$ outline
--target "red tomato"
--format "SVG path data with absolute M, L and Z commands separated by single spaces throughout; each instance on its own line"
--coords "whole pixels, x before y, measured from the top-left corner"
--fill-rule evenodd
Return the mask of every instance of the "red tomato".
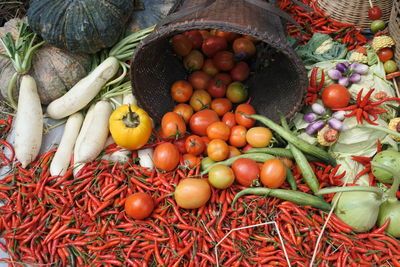
M 211 109 L 215 111 L 219 116 L 223 116 L 225 113 L 229 112 L 232 108 L 232 102 L 226 98 L 217 98 L 211 101 Z
M 202 35 L 203 41 L 213 36 L 211 34 L 209 31 L 205 30 L 199 30 L 199 33 Z
M 159 145 L 155 148 L 153 155 L 153 161 L 156 167 L 161 170 L 166 171 L 170 171 L 174 169 L 178 166 L 180 159 L 180 154 L 176 146 L 171 143 L 167 142 Z
M 215 78 L 214 78 L 212 79 L 211 79 L 207 88 L 207 91 L 211 96 L 215 98 L 219 98 L 224 97 L 227 90 L 227 89 L 226 85 L 219 80 Z
M 381 18 L 382 16 L 382 10 L 378 7 L 371 7 L 368 12 L 368 15 L 371 20 L 377 20 Z
M 174 112 L 181 116 L 184 120 L 186 124 L 188 123 L 190 119 L 193 114 L 193 109 L 190 105 L 182 103 L 177 105 L 176 105 L 173 111 Z
M 226 141 L 229 139 L 230 133 L 230 128 L 224 123 L 219 121 L 211 124 L 207 127 L 207 135 L 210 139 L 211 140 L 216 139 L 220 139 Z
M 184 154 L 183 157 L 183 161 L 185 165 L 191 169 L 195 167 L 200 163 L 200 159 L 195 156 L 191 154 Z
M 188 80 L 195 90 L 205 90 L 207 87 L 211 78 L 209 75 L 202 71 L 196 71 L 189 75 Z
M 234 66 L 233 53 L 232 53 L 228 51 L 218 51 L 213 58 L 213 61 L 215 65 L 219 70 L 226 71 L 230 71 Z
M 235 116 L 233 112 L 228 112 L 224 114 L 222 118 L 222 121 L 226 124 L 231 128 L 236 125 L 236 123 Z
M 187 153 L 191 154 L 196 156 L 201 154 L 204 151 L 205 147 L 204 141 L 199 136 L 195 135 L 191 135 L 186 139 L 185 146 Z
M 226 32 L 218 30 L 215 31 L 215 36 L 217 36 L 225 38 L 228 41 L 226 42 L 231 42 L 240 36 L 238 35 L 240 34 L 230 32 Z
M 161 123 L 161 127 L 163 132 L 165 136 L 169 137 L 173 136 L 177 136 L 185 133 L 186 131 L 186 125 L 182 117 L 176 113 L 174 112 L 167 112 L 163 117 Z
M 235 160 L 231 167 L 233 169 L 235 176 L 237 182 L 242 185 L 245 186 L 249 187 L 253 182 L 255 180 L 259 177 L 260 173 L 260 169 L 256 161 L 246 158 L 242 158 Z
M 180 103 L 188 101 L 192 95 L 193 91 L 191 84 L 186 81 L 182 80 L 180 80 L 173 83 L 173 85 L 171 87 L 171 95 L 173 99 L 175 101 Z
M 232 79 L 230 75 L 226 73 L 219 73 L 215 75 L 215 79 L 220 80 L 223 84 L 228 85 L 232 82 Z
M 254 147 L 249 144 L 248 144 L 243 148 L 242 149 L 243 152 L 253 149 Z
M 203 41 L 202 48 L 203 53 L 208 57 L 213 57 L 217 52 L 222 51 L 227 49 L 227 42 L 225 38 L 217 36 L 213 36 Z
M 240 61 L 235 66 L 230 72 L 230 74 L 232 78 L 233 81 L 238 81 L 240 82 L 245 80 L 249 77 L 250 71 L 248 64 L 246 62 Z
M 173 36 L 171 41 L 172 45 L 172 47 L 175 53 L 181 56 L 185 56 L 189 54 L 192 49 L 192 43 L 188 37 L 182 34 L 178 34 L 174 36 Z
M 235 118 L 237 123 L 247 128 L 250 128 L 254 126 L 256 122 L 255 120 L 250 118 L 246 118 L 243 114 L 250 115 L 256 114 L 256 113 L 253 107 L 249 104 L 242 104 L 238 105 L 235 111 Z
M 208 157 L 215 161 L 221 161 L 227 159 L 229 155 L 229 148 L 227 144 L 224 140 L 218 139 L 214 139 L 212 140 L 211 140 L 207 147 L 207 151 Z
M 343 86 L 338 84 L 333 84 L 324 88 L 321 97 L 324 105 L 332 109 L 340 108 L 344 108 L 345 107 L 349 104 L 350 100 L 350 94 L 347 89 Z
M 384 48 L 380 49 L 377 53 L 377 54 L 381 62 L 385 62 L 393 58 L 393 52 L 391 48 Z
M 188 55 L 184 57 L 183 62 L 184 67 L 190 72 L 195 70 L 199 70 L 202 69 L 204 62 L 204 57 L 202 53 L 197 50 L 192 50 Z
M 190 128 L 193 133 L 197 135 L 203 136 L 207 135 L 207 127 L 214 122 L 219 121 L 219 118 L 216 112 L 212 110 L 208 109 L 204 109 L 204 110 L 199 111 L 192 116 L 189 123 L 190 124 Z
M 231 127 L 231 132 L 229 138 L 229 143 L 233 146 L 238 148 L 243 147 L 247 144 L 246 137 L 247 130 L 244 126 L 238 125 Z
M 148 194 L 142 192 L 138 192 L 133 194 L 126 198 L 125 203 L 125 212 L 126 214 L 134 219 L 141 220 L 147 218 L 152 212 L 154 208 L 154 202 L 152 197 Z
M 188 37 L 188 38 L 192 43 L 193 49 L 200 49 L 202 45 L 203 40 L 203 36 L 201 34 L 198 30 L 192 30 L 184 32 L 184 35 Z
M 233 146 L 228 146 L 229 148 L 229 154 L 228 158 L 231 158 L 241 155 L 241 153 L 239 149 Z
M 207 148 L 208 145 L 211 140 L 206 136 L 201 136 L 201 138 L 203 141 L 205 145 L 205 148 Z M 203 154 L 207 156 L 207 150 L 208 149 L 204 149 Z
M 249 57 L 255 54 L 256 52 L 256 48 L 253 42 L 245 38 L 239 38 L 234 40 L 232 47 L 234 52 L 235 52 L 235 56 L 236 56 L 240 58 L 244 58 Z
M 211 102 L 211 97 L 209 93 L 207 91 L 203 90 L 195 90 L 190 99 L 190 101 L 189 103 L 194 110 L 194 111 L 198 111 L 207 107 L 209 107 L 209 106 Z
M 212 76 L 216 75 L 219 71 L 218 69 L 213 62 L 213 60 L 211 59 L 206 59 L 204 62 L 202 69 L 202 71 L 211 76 Z
M 262 167 L 260 177 L 261 183 L 265 186 L 269 188 L 277 188 L 281 186 L 284 182 L 286 178 L 286 169 L 284 164 L 278 159 L 272 159 L 266 160 Z
M 185 147 L 185 143 L 187 138 L 187 136 L 183 137 L 182 137 L 173 141 L 173 143 L 177 148 L 179 152 L 183 154 L 186 153 L 187 153 L 187 151 Z

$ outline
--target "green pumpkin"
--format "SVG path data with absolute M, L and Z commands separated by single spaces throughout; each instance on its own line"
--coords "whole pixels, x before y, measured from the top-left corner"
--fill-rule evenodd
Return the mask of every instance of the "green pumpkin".
M 125 25 L 133 11 L 133 0 L 31 0 L 29 4 L 28 14 L 28 21 L 32 29 L 39 34 L 47 43 L 60 48 L 69 50 L 73 52 L 94 53 L 104 48 L 111 47 L 119 40 L 125 29 Z

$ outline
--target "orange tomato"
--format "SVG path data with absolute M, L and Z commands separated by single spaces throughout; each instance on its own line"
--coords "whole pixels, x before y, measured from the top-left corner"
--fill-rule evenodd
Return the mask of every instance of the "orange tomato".
M 169 137 L 178 135 L 183 134 L 186 132 L 186 125 L 182 117 L 176 113 L 174 112 L 167 112 L 163 117 L 161 123 L 161 127 L 163 132 L 165 136 Z
M 207 149 L 206 149 L 211 140 L 206 136 L 201 136 L 202 139 L 205 145 L 205 150 L 204 148 L 203 154 L 207 156 Z
M 250 128 L 254 126 L 256 122 L 254 119 L 248 118 L 242 115 L 244 114 L 248 115 L 252 115 L 256 113 L 253 107 L 249 104 L 241 104 L 239 105 L 238 105 L 235 111 L 235 117 L 237 124 L 241 125 L 247 128 Z
M 180 80 L 173 83 L 173 85 L 171 87 L 171 95 L 174 101 L 179 102 L 179 103 L 186 102 L 189 100 L 192 95 L 193 91 L 193 89 L 190 83 L 186 81 L 182 80 Z
M 222 121 L 226 124 L 231 128 L 236 125 L 235 114 L 231 112 L 228 112 L 224 114 L 222 118 Z
M 211 140 L 214 139 L 221 139 L 225 141 L 226 141 L 229 139 L 230 133 L 230 128 L 224 123 L 219 121 L 211 124 L 207 127 L 207 135 Z
M 142 192 L 138 192 L 133 194 L 126 198 L 124 205 L 125 205 L 125 213 L 129 216 L 135 219 L 139 220 L 147 218 L 152 212 L 154 208 L 154 202 L 152 197 L 148 194 Z
M 241 153 L 238 148 L 237 148 L 233 146 L 228 146 L 229 148 L 229 154 L 228 158 L 236 157 L 237 156 L 241 155 Z
M 261 170 L 260 177 L 261 183 L 265 186 L 269 188 L 277 188 L 281 186 L 285 181 L 286 177 L 286 169 L 284 164 L 278 159 L 268 159 L 263 165 L 263 166 Z
M 186 124 L 188 123 L 190 119 L 193 114 L 193 109 L 190 105 L 183 103 L 181 103 L 177 105 L 174 107 L 173 113 L 174 112 L 181 116 L 184 120 Z
M 207 91 L 203 90 L 196 90 L 192 95 L 189 102 L 194 111 L 198 111 L 205 108 L 209 106 L 211 102 L 211 97 Z
M 198 159 L 195 155 L 191 154 L 184 154 L 183 157 L 183 161 L 186 166 L 187 166 L 191 169 L 195 167 L 200 163 L 199 157 Z
M 245 38 L 237 38 L 233 43 L 232 47 L 235 54 L 236 55 L 240 57 L 249 57 L 255 54 L 256 52 L 256 48 L 253 42 Z
M 202 71 L 211 76 L 212 76 L 216 75 L 219 71 L 219 70 L 215 65 L 212 59 L 206 59 L 204 62 L 202 69 Z
M 215 111 L 219 116 L 223 116 L 225 113 L 229 112 L 232 108 L 232 103 L 229 99 L 225 98 L 217 98 L 211 101 L 211 109 Z
M 240 125 L 236 125 L 231 128 L 231 133 L 229 137 L 229 143 L 233 146 L 237 147 L 238 148 L 243 147 L 247 144 L 246 137 L 247 130 L 244 126 Z
M 226 159 L 229 155 L 229 148 L 227 144 L 224 140 L 218 139 L 214 139 L 212 140 L 211 140 L 207 147 L 207 151 L 208 157 L 215 161 L 221 161 Z
M 180 159 L 180 154 L 177 147 L 173 144 L 168 142 L 158 145 L 155 149 L 153 155 L 153 160 L 156 167 L 161 170 L 166 171 L 170 171 L 176 168 L 179 163 Z
M 271 130 L 265 127 L 252 127 L 247 131 L 246 138 L 247 143 L 256 148 L 260 148 L 268 146 L 272 138 L 272 134 Z

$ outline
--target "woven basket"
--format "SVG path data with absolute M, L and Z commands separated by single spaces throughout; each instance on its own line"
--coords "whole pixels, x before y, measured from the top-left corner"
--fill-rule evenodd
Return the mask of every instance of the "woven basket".
M 395 59 L 400 69 L 400 0 L 396 0 L 393 2 L 393 6 L 389 22 L 389 28 L 390 34 L 395 41 L 396 42 L 395 51 Z
M 363 29 L 370 29 L 371 21 L 368 17 L 368 10 L 370 9 L 370 5 L 368 0 L 317 0 L 317 7 L 318 7 L 333 19 L 340 22 L 353 24 Z M 372 0 L 373 6 L 381 7 L 382 13 L 382 19 L 387 23 L 389 20 L 393 2 L 393 0 Z
M 278 51 L 276 58 L 267 67 L 263 67 L 266 49 L 258 49 L 256 59 L 250 66 L 252 74 L 245 84 L 249 87 L 249 94 L 253 105 L 258 113 L 266 115 L 277 121 L 280 113 L 285 114 L 289 119 L 301 108 L 308 84 L 306 71 L 302 62 L 297 56 L 292 48 L 287 44 L 281 20 L 277 15 L 268 12 L 244 0 L 218 0 L 214 1 L 200 0 L 183 0 L 177 2 L 169 16 L 166 17 L 167 24 L 158 26 L 157 30 L 147 37 L 136 50 L 132 60 L 131 73 L 133 92 L 141 106 L 158 122 L 165 113 L 173 109 L 174 103 L 170 95 L 170 87 L 175 81 L 187 78 L 187 73 L 180 59 L 172 52 L 169 42 L 170 38 L 175 34 L 194 29 L 218 29 L 224 31 L 250 35 L 262 41 L 261 45 L 274 48 Z M 195 8 L 207 4 L 207 2 L 214 2 L 208 6 L 200 9 Z M 180 14 L 185 14 L 183 18 L 175 18 Z M 193 9 L 197 11 L 191 13 Z

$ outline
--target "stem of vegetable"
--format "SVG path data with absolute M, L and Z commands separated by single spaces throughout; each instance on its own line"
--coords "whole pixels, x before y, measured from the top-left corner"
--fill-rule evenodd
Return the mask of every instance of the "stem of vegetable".
M 240 158 L 247 158 L 252 159 L 258 162 L 265 162 L 266 160 L 274 158 L 274 156 L 268 154 L 260 153 L 254 153 L 250 154 L 244 154 L 231 158 L 227 159 L 227 160 L 214 163 L 207 167 L 201 174 L 202 175 L 203 175 L 207 174 L 212 167 L 216 165 L 220 164 L 228 166 L 232 165 L 234 161 L 235 161 Z
M 296 147 L 290 142 L 289 143 L 289 147 L 298 166 L 301 172 L 304 179 L 309 187 L 314 193 L 318 192 L 319 188 L 319 184 L 318 180 L 307 159 L 303 153 Z M 290 130 L 286 120 L 284 116 L 280 116 L 281 123 L 284 129 L 289 130 Z
M 131 128 L 135 128 L 140 124 L 139 117 L 136 113 L 131 110 L 131 105 L 128 105 L 128 112 L 126 116 L 123 120 L 123 121 L 126 126 L 127 127 Z
M 12 77 L 10 81 L 8 86 L 7 93 L 10 102 L 10 106 L 14 109 L 16 110 L 17 108 L 17 104 L 13 97 L 13 90 L 16 84 L 16 81 L 18 76 L 18 72 L 15 72 Z
M 348 186 L 346 187 L 336 187 L 326 188 L 322 189 L 315 193 L 317 195 L 321 195 L 334 193 L 345 192 L 369 192 L 377 194 L 380 198 L 383 196 L 383 192 L 380 188 L 376 187 L 364 186 Z
M 263 123 L 265 125 L 278 134 L 283 138 L 301 150 L 318 158 L 331 165 L 336 166 L 336 161 L 328 152 L 301 139 L 294 135 L 289 131 L 285 129 L 281 126 L 264 116 L 255 114 L 253 115 L 249 115 L 243 114 L 245 117 L 252 118 Z
M 293 159 L 294 158 L 292 153 L 290 149 L 283 148 L 267 147 L 265 148 L 255 148 L 247 150 L 244 152 L 245 154 L 252 153 L 264 153 L 271 154 L 277 156 L 289 158 Z M 320 159 L 315 157 L 311 155 L 305 154 L 306 157 L 308 161 L 321 161 Z
M 393 199 L 397 200 L 396 194 L 399 188 L 400 182 L 400 173 L 394 169 L 388 166 L 372 161 L 371 160 L 371 165 L 375 167 L 380 168 L 386 171 L 391 173 L 393 176 L 393 182 L 391 188 L 388 190 L 387 195 L 389 199 Z
M 281 189 L 259 188 L 247 188 L 237 193 L 231 204 L 233 210 L 234 209 L 234 205 L 238 199 L 244 195 L 252 194 L 255 195 L 262 195 L 274 197 L 289 201 L 300 205 L 307 206 L 311 206 L 315 208 L 318 208 L 322 210 L 328 211 L 331 209 L 331 205 L 319 197 L 299 191 Z

